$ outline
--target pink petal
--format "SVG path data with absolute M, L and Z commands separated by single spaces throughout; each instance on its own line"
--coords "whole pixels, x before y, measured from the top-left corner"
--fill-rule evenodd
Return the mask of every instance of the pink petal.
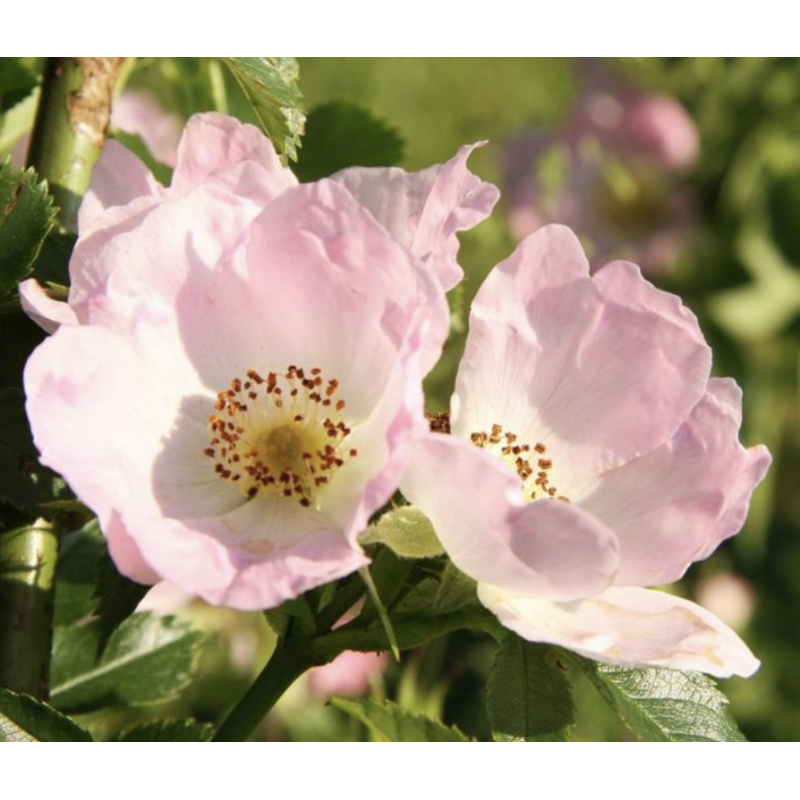
M 26 365 L 24 378 L 27 401 L 26 409 L 42 463 L 61 473 L 75 492 L 98 516 L 102 523 L 110 521 L 113 513 L 131 502 L 137 505 L 158 506 L 148 467 L 154 462 L 163 448 L 162 438 L 169 434 L 175 414 L 160 384 L 140 361 L 127 343 L 114 333 L 97 326 L 63 326 L 34 352 Z
M 531 595 L 510 592 L 488 585 L 479 585 L 479 598 L 500 620 L 502 624 L 529 641 L 552 643 L 575 651 L 595 660 L 631 666 L 650 666 L 702 671 L 718 677 L 728 677 L 734 674 L 748 677 L 758 669 L 759 662 L 736 634 L 711 613 L 692 602 L 657 591 L 632 588 L 611 588 L 596 597 L 574 603 L 553 603 Z
M 282 165 L 272 145 L 258 128 L 221 114 L 206 113 L 194 115 L 188 121 L 178 148 L 177 163 L 172 182 L 172 189 L 179 194 L 184 194 L 201 185 L 216 184 L 233 192 L 241 191 L 241 183 L 236 168 L 244 163 L 257 164 L 263 172 L 263 181 L 251 184 L 251 192 L 257 187 L 257 193 L 265 199 L 275 197 L 298 184 L 292 172 Z
M 345 537 L 355 546 L 359 535 L 367 526 L 372 515 L 388 502 L 396 490 L 406 467 L 408 455 L 407 446 L 412 437 L 424 434 L 429 428 L 424 416 L 424 402 L 420 361 L 423 354 L 424 334 L 418 329 L 409 338 L 399 354 L 381 397 L 369 417 L 363 422 L 354 426 L 348 445 L 360 454 L 338 471 L 330 483 L 320 494 L 320 500 L 332 518 L 340 523 Z
M 136 542 L 125 528 L 117 512 L 112 512 L 108 521 L 101 524 L 101 528 L 107 540 L 109 552 L 114 562 L 121 573 L 132 580 L 145 585 L 156 585 L 160 580 L 159 576 L 145 561 Z
M 463 272 L 457 262 L 459 243 L 456 232 L 473 228 L 490 214 L 499 197 L 498 188 L 482 181 L 467 169 L 467 158 L 479 144 L 462 147 L 451 161 L 413 174 L 396 168 L 351 168 L 335 174 L 332 178 L 346 187 L 375 217 L 399 243 L 406 247 L 429 267 L 446 292 L 463 278 Z
M 698 558 L 702 559 L 708 557 L 721 542 L 737 534 L 745 523 L 753 491 L 763 480 L 772 462 L 772 456 L 763 444 L 748 448 L 736 447 L 736 453 L 732 458 L 731 473 L 734 465 L 739 469 L 728 485 L 723 510 L 707 539 L 706 545 Z M 727 415 L 727 423 L 732 429 L 735 425 L 737 430 L 741 422 L 741 390 L 733 379 L 712 379 L 709 383 L 709 392 L 719 405 L 720 410 Z M 738 401 L 731 398 L 737 397 Z
M 20 301 L 23 311 L 35 322 L 48 333 L 53 333 L 62 325 L 77 325 L 77 318 L 68 303 L 52 299 L 35 279 L 29 279 L 19 284 L 19 291 Z
M 473 301 L 472 309 L 474 314 L 483 318 L 507 318 L 509 314 L 513 324 L 520 326 L 528 320 L 526 305 L 541 292 L 589 278 L 589 264 L 577 236 L 568 228 L 561 225 L 545 225 L 520 242 L 510 257 L 496 266 L 484 282 Z
M 102 325 L 129 339 L 151 368 L 161 373 L 165 386 L 178 387 L 183 393 L 217 391 L 255 363 L 244 364 L 256 348 L 263 348 L 250 320 L 257 320 L 264 310 L 260 295 L 245 289 L 247 233 L 261 209 L 247 200 L 220 199 L 211 189 L 194 191 L 190 195 L 153 207 L 95 234 L 77 247 L 72 263 L 77 267 L 69 301 L 83 324 Z M 221 350 L 230 352 L 230 360 L 221 357 Z
M 321 181 L 286 192 L 267 208 L 255 227 L 247 254 L 251 267 L 251 291 L 265 298 L 280 298 L 280 314 L 271 302 L 254 314 L 260 325 L 262 340 L 270 342 L 270 352 L 263 357 L 277 363 L 304 363 L 312 352 L 324 373 L 336 376 L 342 385 L 342 393 L 357 418 L 373 407 L 381 395 L 398 352 L 410 329 L 447 316 L 446 302 L 430 277 L 414 264 L 406 251 L 390 239 L 367 211 L 343 188 L 332 181 Z M 443 344 L 426 337 L 420 344 L 424 349 L 422 370 L 428 370 Z M 268 258 L 270 270 L 256 270 Z M 326 274 L 323 292 L 320 283 L 320 269 Z M 346 397 L 344 386 L 353 387 Z
M 646 310 L 658 315 L 677 325 L 700 345 L 706 344 L 696 317 L 692 311 L 683 305 L 679 297 L 658 289 L 642 276 L 641 270 L 637 265 L 623 261 L 615 261 L 607 264 L 595 273 L 593 280 L 595 285 L 609 302 L 616 302 L 635 310 Z
M 73 250 L 69 265 L 70 281 L 70 304 L 75 306 L 75 300 L 81 296 L 83 289 L 81 282 L 83 278 L 84 264 L 94 262 L 97 253 L 117 235 L 134 229 L 146 215 L 161 204 L 161 200 L 149 195 L 137 197 L 124 206 L 112 206 L 93 218 L 90 224 L 82 230 Z M 93 277 L 90 281 L 89 291 L 97 280 Z
M 620 296 L 608 285 L 579 275 L 587 268 L 571 232 L 549 226 L 531 235 L 510 258 L 491 274 L 477 296 L 470 321 L 470 332 L 457 380 L 453 431 L 465 437 L 499 423 L 529 444 L 544 443 L 554 463 L 554 481 L 570 498 L 598 474 L 650 451 L 672 436 L 704 393 L 710 366 L 711 352 L 694 331 L 689 318 L 676 312 L 670 300 L 653 297 L 654 288 Z
M 311 589 L 354 572 L 369 561 L 363 553 L 347 544 L 336 529 L 331 527 L 310 530 L 306 527 L 291 529 L 278 529 L 257 518 L 258 505 L 250 503 L 245 524 L 230 517 L 195 519 L 175 519 L 137 515 L 135 511 L 123 517 L 127 529 L 132 532 L 145 559 L 161 577 L 213 604 L 253 610 L 274 607 Z M 297 541 L 276 542 L 264 536 L 264 530 L 292 534 Z M 283 503 L 283 510 L 301 506 L 295 504 Z
M 608 586 L 618 565 L 618 542 L 611 531 L 589 515 L 570 505 L 554 500 L 527 503 L 523 498 L 520 480 L 498 459 L 465 442 L 441 434 L 433 434 L 416 441 L 412 444 L 408 470 L 401 483 L 401 491 L 429 517 L 445 549 L 455 565 L 477 581 L 504 587 L 510 591 L 527 592 L 554 600 L 568 600 L 593 595 Z
M 727 399 L 738 388 L 732 380 L 711 379 L 707 394 L 672 439 L 654 451 L 602 476 L 592 493 L 581 501 L 581 506 L 607 524 L 619 535 L 622 549 L 622 564 L 615 582 L 619 585 L 659 585 L 679 579 L 692 562 L 706 557 L 725 539 L 736 534 L 744 523 L 752 492 L 765 475 L 772 458 L 763 446 L 746 449 L 739 444 L 738 433 L 741 404 L 740 392 L 736 408 L 731 408 L 717 399 L 717 392 Z
M 158 200 L 164 198 L 164 189 L 154 178 L 147 167 L 131 152 L 114 140 L 108 140 L 105 145 L 102 153 L 92 172 L 91 184 L 80 207 L 78 222 L 81 235 L 86 235 L 94 226 L 103 213 L 109 208 L 126 206 L 132 201 L 141 197 L 148 197 Z

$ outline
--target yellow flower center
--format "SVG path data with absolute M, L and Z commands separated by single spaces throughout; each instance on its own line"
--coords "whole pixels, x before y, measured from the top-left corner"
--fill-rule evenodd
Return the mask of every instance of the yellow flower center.
M 209 418 L 210 445 L 203 453 L 215 462 L 215 470 L 223 480 L 233 482 L 248 498 L 270 492 L 294 499 L 305 507 L 311 506 L 318 490 L 329 482 L 333 474 L 350 459 L 357 456 L 357 450 L 345 446 L 351 431 L 344 418 L 345 401 L 337 398 L 338 380 L 325 380 L 319 367 L 307 371 L 292 365 L 282 374 L 270 372 L 263 378 L 255 369 L 248 370 L 244 378 L 233 378 L 229 388 L 218 393 L 214 412 Z

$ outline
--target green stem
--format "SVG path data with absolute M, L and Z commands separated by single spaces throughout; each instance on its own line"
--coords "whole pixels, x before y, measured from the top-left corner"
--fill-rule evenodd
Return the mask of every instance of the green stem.
M 54 576 L 58 545 L 53 528 L 45 521 L 39 520 L 31 526 L 0 533 L 0 686 L 28 694 L 40 700 L 47 700 L 52 630 Z
M 213 741 L 242 741 L 247 739 L 265 716 L 295 680 L 311 668 L 329 663 L 348 648 L 350 640 L 346 638 L 329 643 L 330 629 L 363 595 L 365 588 L 361 580 L 354 577 L 340 588 L 333 600 L 317 616 L 316 634 L 302 633 L 297 620 L 292 620 L 285 634 L 279 641 L 278 646 L 257 678 L 220 726 Z M 317 641 L 322 642 L 322 647 L 315 646 Z
M 264 668 L 246 693 L 223 722 L 214 737 L 214 741 L 246 741 L 257 726 L 294 681 L 310 668 L 327 662 L 318 658 L 312 648 L 309 640 L 303 637 L 293 637 L 291 628 L 285 639 L 281 641 Z
M 73 233 L 77 233 L 77 213 L 83 196 L 89 185 L 92 169 L 100 154 L 107 134 L 113 90 L 123 58 L 79 58 L 47 58 L 40 102 L 35 122 L 29 154 L 29 162 L 48 183 L 50 191 L 60 209 L 59 221 L 62 228 Z

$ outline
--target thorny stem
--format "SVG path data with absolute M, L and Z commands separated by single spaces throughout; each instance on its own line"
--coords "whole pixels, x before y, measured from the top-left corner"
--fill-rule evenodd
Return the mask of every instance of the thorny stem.
M 124 58 L 119 57 L 99 58 L 47 58 L 40 102 L 34 126 L 28 161 L 46 181 L 59 209 L 59 222 L 63 230 L 73 233 L 77 233 L 77 215 L 81 200 L 89 185 L 92 169 L 101 152 L 108 130 L 113 90 Z
M 113 89 L 123 58 L 52 58 L 47 60 L 28 161 L 46 181 L 60 210 L 58 220 L 63 230 L 76 234 L 78 208 L 89 183 L 92 169 L 101 151 L 108 127 Z M 53 596 L 58 547 L 56 531 L 49 523 L 39 520 L 32 525 L 0 533 L 0 686 L 27 693 L 40 700 L 47 700 L 52 639 Z

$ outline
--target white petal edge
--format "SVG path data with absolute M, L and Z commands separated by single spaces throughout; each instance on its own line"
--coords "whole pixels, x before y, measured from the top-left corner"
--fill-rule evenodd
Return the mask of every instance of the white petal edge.
M 758 669 L 759 662 L 738 635 L 711 613 L 694 603 L 662 592 L 636 588 L 610 588 L 595 597 L 571 603 L 552 603 L 536 597 L 510 593 L 491 585 L 479 584 L 478 591 L 479 600 L 495 614 L 503 625 L 529 641 L 551 643 L 577 652 L 593 660 L 635 667 L 668 667 L 685 670 L 698 670 L 721 678 L 737 675 L 748 677 Z

